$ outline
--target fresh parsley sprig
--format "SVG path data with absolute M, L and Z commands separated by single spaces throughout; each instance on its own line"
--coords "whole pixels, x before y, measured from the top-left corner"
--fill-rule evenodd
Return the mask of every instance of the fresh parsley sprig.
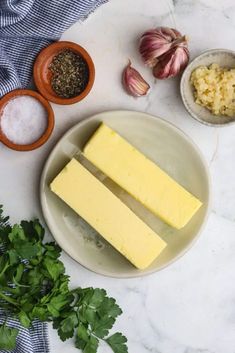
M 7 217 L 3 216 L 2 206 L 0 206 L 0 306 L 6 314 L 18 318 L 23 327 L 29 328 L 33 320 L 37 318 L 42 321 L 52 322 L 62 341 L 74 337 L 76 347 L 86 353 L 96 353 L 100 340 L 104 340 L 112 349 L 114 353 L 128 353 L 126 337 L 120 333 L 116 333 L 108 337 L 109 331 L 113 326 L 116 319 L 122 312 L 114 299 L 109 297 L 104 289 L 92 288 L 78 288 L 69 290 L 69 277 L 65 273 L 64 265 L 59 259 L 62 250 L 54 242 L 48 243 L 43 243 L 44 235 L 44 229 L 38 220 L 30 221 L 23 221 L 18 225 L 11 226 Z M 0 326 L 0 349 L 11 350 L 15 349 L 18 329 L 7 327 L 6 322 Z

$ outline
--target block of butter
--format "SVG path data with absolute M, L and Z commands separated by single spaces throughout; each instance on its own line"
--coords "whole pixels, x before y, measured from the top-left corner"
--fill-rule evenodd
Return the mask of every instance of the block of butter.
M 186 225 L 202 204 L 199 200 L 190 193 L 175 181 L 164 171 L 135 148 L 127 141 L 105 124 L 101 124 L 94 134 L 85 146 L 83 153 L 86 158 L 105 174 L 157 216 L 170 225 L 178 229 L 180 229 Z
M 147 268 L 162 251 L 167 244 L 150 228 L 139 218 L 116 196 L 81 164 L 77 160 L 72 159 L 52 182 L 50 186 L 52 191 L 56 194 L 75 211 L 135 266 L 140 269 Z

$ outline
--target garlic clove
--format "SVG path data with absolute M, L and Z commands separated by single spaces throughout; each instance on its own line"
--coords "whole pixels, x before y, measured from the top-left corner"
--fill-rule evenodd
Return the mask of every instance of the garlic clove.
M 164 79 L 176 76 L 179 72 L 183 70 L 187 65 L 189 60 L 189 53 L 187 48 L 181 47 L 175 47 L 170 50 L 170 51 L 158 58 L 158 61 L 153 69 L 153 74 L 156 78 L 160 79 Z
M 135 97 L 145 96 L 150 88 L 150 86 L 149 85 L 140 74 L 138 71 L 131 66 L 130 60 L 126 68 L 124 69 L 123 74 L 123 84 L 127 92 L 131 95 Z
M 166 36 L 165 36 L 160 32 L 155 31 L 157 30 L 150 30 L 143 34 L 140 41 L 140 48 L 139 46 L 140 53 L 143 59 L 145 64 L 150 67 L 154 67 L 157 61 L 158 57 L 166 52 L 171 48 L 171 44 Z

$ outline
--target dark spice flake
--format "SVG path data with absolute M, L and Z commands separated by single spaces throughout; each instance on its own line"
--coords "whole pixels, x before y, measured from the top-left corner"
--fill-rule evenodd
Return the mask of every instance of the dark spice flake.
M 52 61 L 49 67 L 52 73 L 51 85 L 54 92 L 59 96 L 63 98 L 71 98 L 76 96 L 83 92 L 87 85 L 89 77 L 89 69 L 87 64 L 85 60 L 78 54 L 69 49 L 65 49 L 55 56 Z

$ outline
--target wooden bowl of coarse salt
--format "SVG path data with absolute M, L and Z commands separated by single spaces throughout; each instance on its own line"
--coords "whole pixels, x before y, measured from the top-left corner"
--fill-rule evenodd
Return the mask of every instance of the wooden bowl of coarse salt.
M 0 141 L 8 147 L 14 150 L 21 151 L 28 151 L 36 149 L 45 143 L 52 133 L 54 126 L 54 113 L 48 101 L 35 91 L 22 89 L 16 89 L 5 95 L 0 101 Z

